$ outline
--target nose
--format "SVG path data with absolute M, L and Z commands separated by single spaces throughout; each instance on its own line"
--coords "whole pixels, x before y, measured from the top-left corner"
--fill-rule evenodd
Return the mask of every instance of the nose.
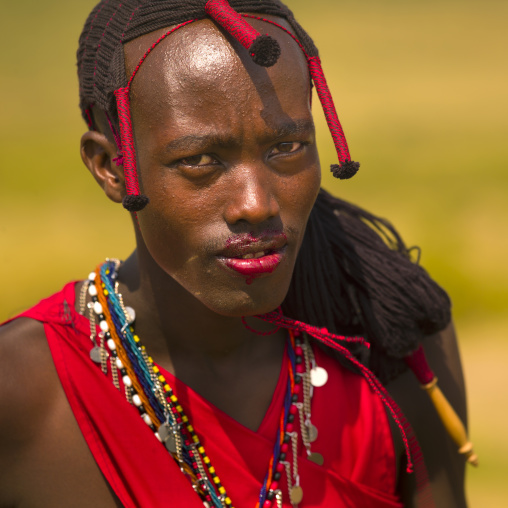
M 235 177 L 231 179 L 229 196 L 228 196 L 224 212 L 224 217 L 227 223 L 231 225 L 244 221 L 250 224 L 258 224 L 278 216 L 280 211 L 276 189 L 276 176 L 268 168 L 261 164 L 254 164 L 234 169 Z

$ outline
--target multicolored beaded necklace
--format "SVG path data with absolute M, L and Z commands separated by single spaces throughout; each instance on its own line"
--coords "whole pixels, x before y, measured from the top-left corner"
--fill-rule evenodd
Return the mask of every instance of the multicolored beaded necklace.
M 117 271 L 121 263 L 117 260 L 107 260 L 89 275 L 84 287 L 92 299 L 88 305 L 93 347 L 90 352 L 91 359 L 102 367 L 103 372 L 107 374 L 109 360 L 112 383 L 120 390 L 124 390 L 126 400 L 135 406 L 143 419 L 177 462 L 206 507 L 232 508 L 233 504 L 182 406 L 163 374 L 150 356 L 134 330 L 135 313 L 133 309 L 124 305 L 122 296 L 118 291 Z M 283 492 L 280 483 L 282 473 L 286 474 L 289 499 L 294 507 L 302 501 L 303 493 L 298 472 L 298 446 L 300 437 L 306 451 L 307 458 L 319 464 L 323 464 L 323 456 L 311 451 L 311 443 L 317 439 L 317 430 L 311 421 L 311 403 L 314 386 L 323 386 L 327 380 L 327 372 L 316 365 L 311 347 L 306 337 L 298 331 L 288 330 L 287 348 L 288 366 L 288 380 L 276 438 L 267 473 L 262 486 L 256 508 L 282 507 Z M 83 291 L 81 298 L 81 306 L 84 310 L 86 295 Z M 96 319 L 101 332 L 96 333 Z

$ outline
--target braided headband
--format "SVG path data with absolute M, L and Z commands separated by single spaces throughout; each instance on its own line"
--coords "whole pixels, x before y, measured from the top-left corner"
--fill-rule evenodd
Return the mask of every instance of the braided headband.
M 311 79 L 315 86 L 337 151 L 339 165 L 333 164 L 330 169 L 336 178 L 345 179 L 351 178 L 358 171 L 360 164 L 351 160 L 346 140 L 318 56 L 310 57 L 298 39 L 288 30 L 276 22 L 257 16 L 237 13 L 229 4 L 227 0 L 209 0 L 204 7 L 208 15 L 246 48 L 254 62 L 267 68 L 275 64 L 281 52 L 278 42 L 269 36 L 259 34 L 244 18 L 251 18 L 260 20 L 278 27 L 293 38 L 305 54 Z M 154 48 L 168 36 L 177 30 L 197 20 L 191 19 L 176 26 L 157 39 L 147 50 L 134 70 L 126 86 L 113 91 L 116 99 L 120 130 L 119 134 L 112 128 L 118 150 L 118 157 L 114 159 L 117 165 L 123 164 L 127 194 L 123 200 L 123 207 L 132 212 L 141 211 L 148 203 L 150 198 L 140 193 L 137 172 L 129 95 L 132 82 L 143 63 Z

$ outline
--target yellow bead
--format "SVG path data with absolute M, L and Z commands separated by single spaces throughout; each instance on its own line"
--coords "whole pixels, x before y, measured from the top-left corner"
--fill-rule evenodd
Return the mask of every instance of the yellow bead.
M 135 342 L 139 342 L 140 341 L 139 336 L 135 335 L 134 334 L 134 338 L 133 336 Z
M 177 402 L 177 397 L 175 395 L 171 395 L 170 400 L 175 403 Z
M 167 384 L 164 385 L 164 389 L 166 392 L 170 391 L 170 386 Z
M 105 288 L 104 293 L 104 295 L 107 296 L 109 295 L 109 293 Z
M 231 505 L 232 503 L 231 499 L 228 497 L 226 497 L 225 502 L 227 505 Z
M 184 423 L 188 422 L 188 418 L 187 416 L 183 416 L 182 419 L 182 420 Z
M 194 429 L 192 425 L 190 423 L 187 427 L 188 430 L 191 434 L 194 430 Z
M 215 473 L 215 469 L 212 465 L 209 469 L 210 474 L 214 474 Z
M 176 409 L 178 412 L 182 412 L 183 410 L 182 406 L 178 404 L 176 407 Z
M 226 492 L 224 487 L 220 486 L 218 490 L 219 490 L 219 493 L 223 495 Z
M 205 447 L 202 446 L 198 447 L 198 452 L 201 454 L 205 453 L 204 452 L 204 448 Z
M 221 483 L 220 482 L 220 481 L 218 477 L 214 477 L 213 480 L 215 484 Z
M 165 379 L 163 375 L 160 375 L 158 378 L 161 383 L 164 383 L 165 381 Z
M 153 369 L 154 372 L 157 373 L 159 372 L 159 368 L 156 366 L 154 366 Z
M 204 463 L 208 465 L 210 462 L 210 460 L 206 455 L 203 459 Z
M 193 440 L 196 444 L 197 443 L 199 442 L 199 438 L 195 435 L 193 436 Z

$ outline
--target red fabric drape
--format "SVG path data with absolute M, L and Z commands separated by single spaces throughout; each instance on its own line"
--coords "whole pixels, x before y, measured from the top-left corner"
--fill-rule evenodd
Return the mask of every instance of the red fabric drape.
M 74 283 L 70 283 L 61 291 L 20 315 L 43 322 L 48 342 L 61 383 L 82 433 L 100 469 L 125 507 L 171 507 L 202 508 L 202 503 L 172 458 L 139 416 L 136 409 L 126 402 L 123 395 L 90 359 L 89 323 L 87 319 L 74 311 Z M 308 460 L 302 445 L 299 455 L 299 472 L 304 495 L 301 507 L 368 508 L 402 507 L 395 492 L 396 481 L 394 448 L 387 417 L 381 402 L 372 392 L 363 378 L 345 369 L 318 348 L 314 348 L 316 363 L 328 370 L 329 380 L 323 387 L 315 388 L 312 403 L 312 420 L 320 432 L 318 438 L 312 445 L 312 450 L 321 453 L 325 459 L 322 467 Z M 285 358 L 272 402 L 259 429 L 254 433 L 215 407 L 169 373 L 164 372 L 201 439 L 207 452 L 236 508 L 253 508 L 256 503 L 272 451 L 288 374 Z M 285 491 L 285 508 L 291 508 Z

